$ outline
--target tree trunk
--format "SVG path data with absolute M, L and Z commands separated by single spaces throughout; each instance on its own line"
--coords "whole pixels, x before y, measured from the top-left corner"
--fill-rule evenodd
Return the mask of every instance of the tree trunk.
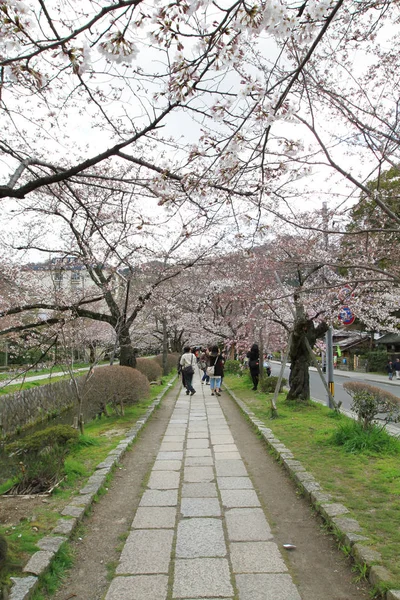
M 118 337 L 120 349 L 120 366 L 128 366 L 136 369 L 136 352 L 132 345 L 128 327 L 122 327 L 118 333 Z
M 310 399 L 309 367 L 311 360 L 309 352 L 306 346 L 306 340 L 307 338 L 311 348 L 313 347 L 317 339 L 323 336 L 328 329 L 328 325 L 324 322 L 321 323 L 316 327 L 311 319 L 308 319 L 301 304 L 296 305 L 296 312 L 292 338 L 289 353 L 291 366 L 290 369 L 289 384 L 290 388 L 287 396 L 287 400 L 291 400 L 306 401 Z
M 168 349 L 168 344 L 167 323 L 165 317 L 162 322 L 163 326 L 163 348 L 162 359 L 163 375 L 166 376 L 168 371 L 167 367 Z

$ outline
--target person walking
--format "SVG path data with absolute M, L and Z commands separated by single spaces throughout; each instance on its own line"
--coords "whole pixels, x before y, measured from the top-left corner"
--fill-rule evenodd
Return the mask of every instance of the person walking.
M 386 368 L 388 375 L 389 380 L 391 380 L 393 379 L 393 375 L 395 371 L 394 366 L 392 361 L 389 361 L 386 367 Z
M 249 368 L 251 377 L 253 384 L 252 391 L 256 391 L 258 386 L 260 370 L 259 364 L 260 356 L 259 349 L 258 345 L 254 343 L 247 354 Z
M 211 352 L 209 356 L 209 360 L 210 368 L 213 368 L 213 372 L 210 376 L 210 385 L 211 395 L 214 396 L 214 394 L 220 397 L 221 380 L 223 373 L 223 363 L 224 363 L 222 354 L 219 353 L 218 346 L 214 345 L 211 349 Z
M 396 379 L 399 380 L 400 380 L 400 359 L 398 358 L 397 357 L 393 366 L 396 373 Z
M 187 392 L 185 392 L 191 396 L 193 396 L 197 391 L 193 388 L 192 383 L 194 372 L 194 367 L 197 363 L 195 354 L 191 350 L 189 346 L 185 346 L 183 355 L 181 356 L 180 363 Z
M 200 357 L 199 366 L 202 371 L 203 371 L 203 375 L 201 381 L 202 385 L 203 384 L 209 385 L 210 378 L 208 374 L 207 373 L 207 368 L 209 365 L 209 359 L 207 349 L 203 349 L 201 354 Z

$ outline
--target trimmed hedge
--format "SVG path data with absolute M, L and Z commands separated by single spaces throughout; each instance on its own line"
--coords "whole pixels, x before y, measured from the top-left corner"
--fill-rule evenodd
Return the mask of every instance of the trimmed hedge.
M 267 393 L 273 393 L 277 384 L 278 380 L 278 376 L 269 376 L 271 377 L 260 378 L 259 383 L 259 388 L 262 392 Z M 282 392 L 283 386 L 284 388 L 287 384 L 287 379 L 283 378 L 282 379 L 281 384 L 279 392 Z
M 171 373 L 173 370 L 177 368 L 178 360 L 180 356 L 180 354 L 176 353 L 172 353 L 167 355 L 167 374 Z M 159 353 L 153 360 L 157 362 L 160 366 L 162 370 L 163 367 L 163 355 Z
M 227 360 L 225 363 L 224 368 L 224 372 L 228 374 L 241 374 L 242 372 L 242 365 L 240 361 L 236 360 Z
M 23 452 L 37 455 L 46 448 L 57 446 L 64 447 L 77 442 L 79 437 L 79 432 L 70 426 L 66 425 L 55 425 L 29 435 L 17 441 L 11 443 L 6 446 L 6 451 L 10 453 L 18 452 L 17 453 Z
M 95 369 L 87 382 L 83 392 L 84 400 L 89 405 L 99 408 L 100 411 L 104 409 L 107 404 L 112 404 L 115 410 L 119 406 L 123 409 L 123 405 L 131 405 L 150 396 L 150 385 L 146 376 L 142 374 L 139 370 L 124 366 L 114 365 Z
M 153 359 L 143 358 L 138 358 L 136 362 L 136 369 L 146 376 L 149 382 L 160 382 L 162 378 L 162 369 L 158 362 Z

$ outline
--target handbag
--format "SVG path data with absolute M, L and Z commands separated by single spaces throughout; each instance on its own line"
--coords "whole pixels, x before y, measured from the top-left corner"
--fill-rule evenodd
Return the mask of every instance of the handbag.
M 208 367 L 206 371 L 208 376 L 214 376 L 214 366 L 209 366 L 211 367 Z
M 183 370 L 185 375 L 192 375 L 194 374 L 194 370 L 192 366 L 193 365 L 189 365 L 185 367 L 184 368 Z

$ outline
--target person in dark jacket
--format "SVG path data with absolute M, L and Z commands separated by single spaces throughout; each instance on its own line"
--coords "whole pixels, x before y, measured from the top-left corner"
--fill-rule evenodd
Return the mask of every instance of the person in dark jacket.
M 259 379 L 260 370 L 259 363 L 260 357 L 259 348 L 257 344 L 253 344 L 250 350 L 247 354 L 248 362 L 251 378 L 252 378 L 253 386 L 252 390 L 257 390 Z
M 395 371 L 394 366 L 392 361 L 389 361 L 386 367 L 387 372 L 388 374 L 389 380 L 391 380 L 393 379 L 393 375 Z
M 209 356 L 209 361 L 210 367 L 214 367 L 214 374 L 210 376 L 210 384 L 211 396 L 215 395 L 220 396 L 221 380 L 223 373 L 223 366 L 224 362 L 222 354 L 219 353 L 218 346 L 214 346 L 211 348 L 211 352 Z

